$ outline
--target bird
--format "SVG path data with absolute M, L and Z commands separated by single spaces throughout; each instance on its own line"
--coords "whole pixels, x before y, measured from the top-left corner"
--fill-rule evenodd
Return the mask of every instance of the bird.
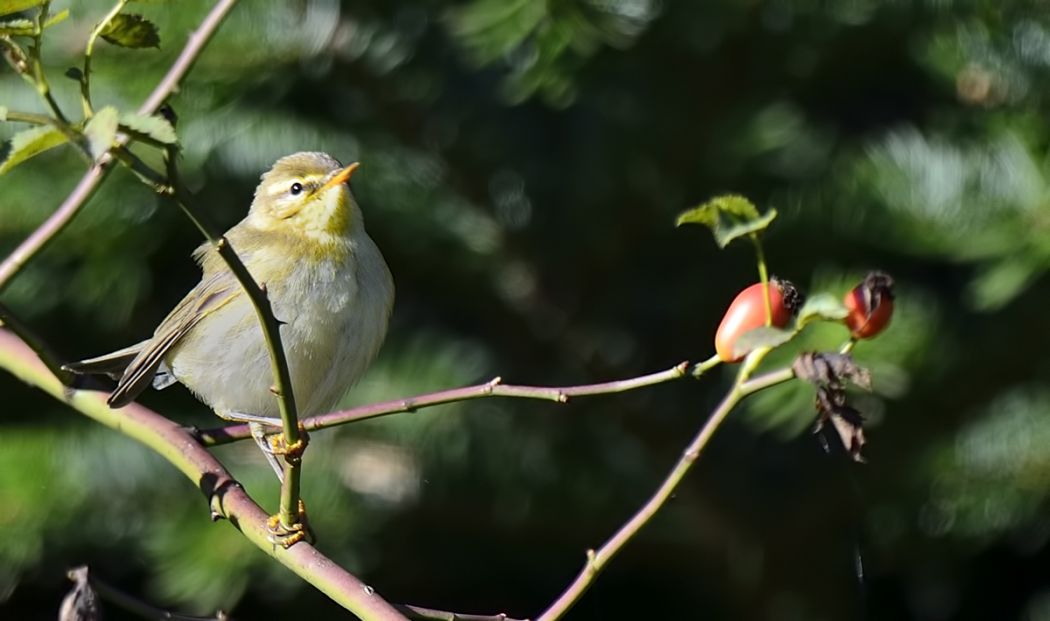
M 248 215 L 223 235 L 255 281 L 264 288 L 279 326 L 297 408 L 303 418 L 324 412 L 335 405 L 372 363 L 385 337 L 394 303 L 394 281 L 383 255 L 365 230 L 362 212 L 348 184 L 359 163 L 343 166 L 327 153 L 301 152 L 280 158 L 260 179 Z M 105 374 L 118 381 L 107 402 L 114 409 L 131 403 L 150 385 L 159 390 L 180 382 L 224 420 L 250 424 L 252 433 L 280 478 L 282 473 L 265 440 L 265 427 L 281 427 L 268 350 L 257 314 L 246 292 L 211 242 L 204 243 L 192 253 L 203 273 L 200 281 L 160 323 L 150 338 L 105 355 L 63 365 L 64 370 L 77 374 Z

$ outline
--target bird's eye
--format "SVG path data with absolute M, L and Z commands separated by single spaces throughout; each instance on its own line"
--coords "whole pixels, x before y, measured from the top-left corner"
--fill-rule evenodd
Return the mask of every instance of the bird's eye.
M 291 186 L 290 191 L 292 195 L 299 195 L 303 190 L 302 184 L 298 182 L 294 182 Z

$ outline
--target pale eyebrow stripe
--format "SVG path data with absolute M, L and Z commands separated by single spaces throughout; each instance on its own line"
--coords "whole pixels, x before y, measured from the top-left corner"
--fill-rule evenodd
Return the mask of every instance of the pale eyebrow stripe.
M 290 181 L 285 184 L 275 184 L 268 189 L 268 195 L 273 196 L 287 192 L 291 186 L 294 181 Z

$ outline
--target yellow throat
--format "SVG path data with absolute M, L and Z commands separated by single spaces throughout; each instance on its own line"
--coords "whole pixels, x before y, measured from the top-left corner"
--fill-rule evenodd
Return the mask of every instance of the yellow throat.
M 306 242 L 326 247 L 344 241 L 360 212 L 346 183 L 360 164 L 355 162 L 345 167 L 325 153 L 303 152 L 284 157 L 276 162 L 270 171 L 264 174 L 255 194 L 247 221 L 252 226 L 262 231 L 278 231 Z

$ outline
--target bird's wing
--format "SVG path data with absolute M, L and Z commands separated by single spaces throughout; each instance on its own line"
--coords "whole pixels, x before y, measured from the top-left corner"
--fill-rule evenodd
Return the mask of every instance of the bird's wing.
M 172 311 L 159 326 L 151 339 L 138 346 L 138 352 L 128 365 L 116 388 L 107 401 L 112 408 L 121 407 L 133 401 L 153 380 L 167 353 L 203 318 L 222 307 L 244 292 L 229 270 L 209 273 Z

